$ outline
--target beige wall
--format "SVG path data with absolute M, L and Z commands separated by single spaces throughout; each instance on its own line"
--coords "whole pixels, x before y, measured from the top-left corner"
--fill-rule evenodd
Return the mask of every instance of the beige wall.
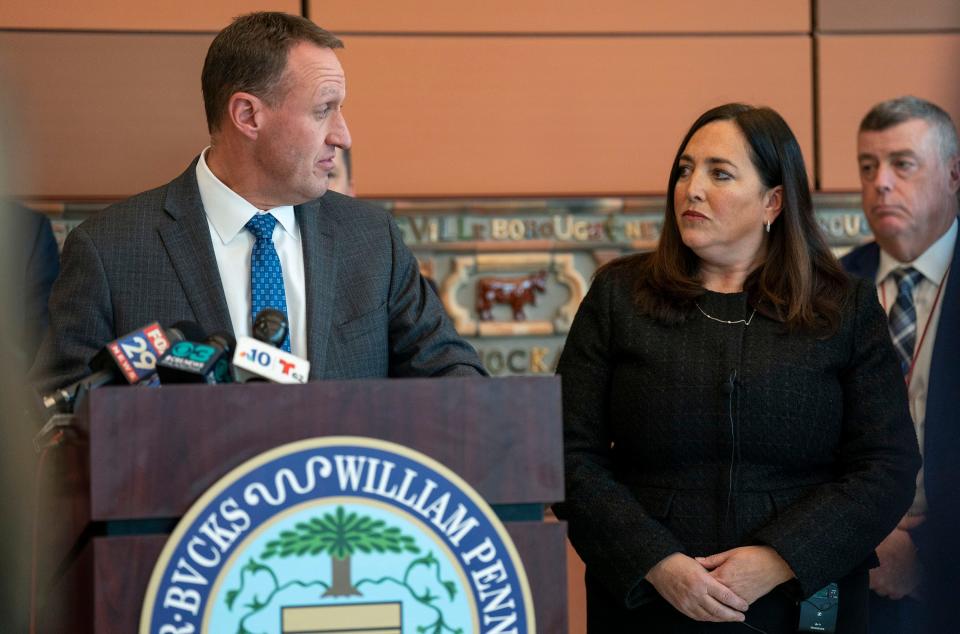
M 708 107 L 731 99 L 766 104 L 779 109 L 797 133 L 816 184 L 826 192 L 857 189 L 853 157 L 854 130 L 864 111 L 877 100 L 909 92 L 932 99 L 960 117 L 960 4 L 952 0 L 895 1 L 801 0 L 740 0 L 724 4 L 599 0 L 588 5 L 570 0 L 495 0 L 481 4 L 427 0 L 330 3 L 309 0 L 308 16 L 343 36 L 348 46 L 341 56 L 348 73 L 347 115 L 355 140 L 355 171 L 359 194 L 372 197 L 625 195 L 662 192 L 675 146 L 694 117 Z M 180 171 L 207 141 L 197 77 L 211 35 L 234 15 L 261 8 L 299 11 L 296 0 L 218 0 L 201 4 L 177 0 L 147 9 L 113 0 L 93 0 L 80 8 L 66 2 L 4 3 L 0 7 L 0 76 L 19 107 L 16 194 L 51 199 L 113 199 L 162 183 Z
M 343 35 L 348 47 L 342 55 L 348 74 L 347 116 L 355 138 L 355 176 L 360 194 L 379 197 L 637 194 L 660 192 L 665 186 L 669 161 L 689 123 L 704 109 L 731 99 L 774 105 L 791 122 L 808 157 L 814 150 L 812 85 L 795 78 L 812 76 L 809 1 L 789 0 L 773 6 L 762 0 L 740 0 L 720 7 L 655 1 L 647 3 L 609 0 L 593 3 L 500 0 L 482 5 L 421 0 L 404 3 L 370 0 L 363 3 L 309 3 L 309 14 L 319 23 Z M 0 12 L 0 73 L 19 96 L 22 138 L 20 174 L 14 191 L 23 196 L 59 199 L 109 199 L 123 197 L 162 182 L 179 172 L 206 142 L 198 81 L 203 52 L 213 32 L 233 15 L 257 8 L 296 9 L 299 3 L 222 0 L 204 4 L 198 11 L 182 0 L 148 12 L 134 10 L 135 5 L 98 0 L 74 11 L 54 3 L 8 3 Z
M 771 103 L 791 121 L 805 151 L 812 151 L 812 97 L 810 84 L 791 79 L 810 74 L 810 39 L 803 36 L 659 37 L 603 38 L 577 37 L 441 37 L 347 36 L 343 58 L 348 78 L 347 118 L 353 132 L 357 184 L 362 194 L 375 196 L 540 195 L 579 195 L 658 192 L 665 189 L 670 162 L 686 129 L 703 110 L 727 100 Z M 384 60 L 394 60 L 400 70 L 384 72 Z
M 955 122 L 960 122 L 960 33 L 946 34 L 912 34 L 895 34 L 823 35 L 819 37 L 820 75 L 820 91 L 821 189 L 828 191 L 859 189 L 855 151 L 856 130 L 863 115 L 878 101 L 905 94 L 913 94 L 939 104 L 951 114 Z
M 951 114 L 955 122 L 960 122 L 960 3 L 953 0 L 816 0 L 817 26 L 815 33 L 818 62 L 818 131 L 820 188 L 825 191 L 845 191 L 859 188 L 854 152 L 857 126 L 864 114 L 876 102 L 906 94 L 912 94 L 938 103 Z
M 50 33 L 51 32 L 0 32 L 0 76 L 5 86 L 15 86 L 17 99 L 12 102 L 19 135 L 12 192 L 21 195 L 76 199 L 121 197 L 156 186 L 180 173 L 195 153 L 205 145 L 207 137 L 200 92 L 199 69 L 212 36 L 205 34 Z
M 0 4 L 0 28 L 51 30 L 59 29 L 70 30 L 212 31 L 218 30 L 234 16 L 258 10 L 272 10 L 300 13 L 301 2 L 297 0 L 165 0 L 158 2 L 133 2 L 126 0 L 83 0 L 79 2 L 72 0 L 10 0 Z
M 335 3 L 322 0 L 309 0 L 309 16 L 318 23 L 339 32 L 414 33 L 554 33 L 638 34 L 673 33 L 808 32 L 810 16 L 808 0 L 730 0 L 724 3 L 680 2 L 673 0 L 594 0 L 590 3 L 579 0 L 488 0 L 484 2 L 452 2 L 448 0 L 365 0 L 360 11 L 354 2 Z
M 818 26 L 821 31 L 864 33 L 868 31 L 894 33 L 909 31 L 926 32 L 934 32 L 960 29 L 960 3 L 953 0 L 815 0 L 818 13 Z

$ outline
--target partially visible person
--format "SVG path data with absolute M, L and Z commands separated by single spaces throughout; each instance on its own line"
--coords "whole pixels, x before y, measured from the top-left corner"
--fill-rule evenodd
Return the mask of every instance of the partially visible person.
M 909 96 L 876 104 L 860 123 L 857 146 L 864 212 L 876 240 L 843 257 L 844 268 L 873 284 L 889 319 L 890 333 L 900 358 L 902 374 L 908 387 L 910 409 L 924 458 L 912 505 L 900 523 L 877 548 L 880 566 L 871 571 L 871 632 L 882 634 L 960 631 L 953 595 L 960 586 L 960 504 L 956 501 L 960 485 L 960 327 L 960 243 L 958 239 L 958 192 L 960 188 L 960 152 L 956 128 L 947 112 L 927 101 Z
M 15 229 L 14 234 L 17 238 L 17 246 L 20 250 L 20 270 L 16 273 L 22 276 L 23 283 L 21 304 L 23 322 L 19 344 L 24 360 L 24 367 L 29 368 L 32 363 L 49 324 L 48 302 L 52 286 L 59 272 L 59 257 L 58 248 L 49 217 L 11 202 L 9 213 Z
M 355 196 L 353 173 L 352 165 L 351 150 L 337 147 L 334 159 L 334 166 L 329 175 L 328 186 L 328 190 L 336 192 L 347 196 Z M 423 278 L 439 300 L 439 288 L 436 282 L 431 276 L 421 272 Z
M 0 232 L 0 342 L 3 352 L 0 356 L 0 419 L 3 427 L 0 448 L 0 519 L 0 559 L 3 563 L 3 573 L 0 577 L 0 632 L 20 633 L 28 631 L 31 544 L 30 527 L 35 505 L 33 483 L 36 455 L 31 442 L 36 429 L 25 413 L 27 402 L 24 378 L 27 368 L 21 346 L 24 311 L 23 281 L 25 245 L 19 221 L 23 216 L 22 209 L 10 202 L 8 185 L 10 174 L 8 170 L 19 157 L 11 149 L 20 147 L 11 136 L 18 123 L 17 110 L 7 107 L 7 95 L 0 94 L 0 217 L 4 230 Z M 25 186 L 25 182 L 18 178 L 18 185 Z
M 457 334 L 435 295 L 430 292 L 394 221 L 385 210 L 327 190 L 336 148 L 349 149 L 352 140 L 341 108 L 346 97 L 346 77 L 334 49 L 342 48 L 341 40 L 303 17 L 276 12 L 256 12 L 237 18 L 211 41 L 200 77 L 211 142 L 175 180 L 121 202 L 89 219 L 70 233 L 63 248 L 62 271 L 51 294 L 51 327 L 32 370 L 34 388 L 43 393 L 87 375 L 90 358 L 109 341 L 155 320 L 166 326 L 181 320 L 195 321 L 204 331 L 251 335 L 253 317 L 265 307 L 285 313 L 291 328 L 282 348 L 310 361 L 310 380 L 486 374 L 474 349 Z
M 335 152 L 334 161 L 334 165 L 328 176 L 328 190 L 349 196 L 354 196 L 354 190 L 352 172 L 351 155 L 350 150 L 337 147 Z
M 662 233 L 655 252 L 618 259 L 600 269 L 575 319 L 559 363 L 563 391 L 566 499 L 555 511 L 569 522 L 570 539 L 586 565 L 588 631 L 594 634 L 613 632 L 796 632 L 802 600 L 834 581 L 839 585 L 838 633 L 865 633 L 868 579 L 875 548 L 908 508 L 920 459 L 896 359 L 872 285 L 853 281 L 843 272 L 816 226 L 802 153 L 786 122 L 771 109 L 729 103 L 702 114 L 685 136 L 673 161 Z

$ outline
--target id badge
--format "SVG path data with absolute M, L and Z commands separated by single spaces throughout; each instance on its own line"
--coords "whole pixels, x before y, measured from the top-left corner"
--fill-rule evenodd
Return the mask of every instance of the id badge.
M 839 591 L 836 583 L 831 583 L 801 602 L 799 622 L 797 631 L 803 633 L 820 633 L 835 634 L 839 601 Z

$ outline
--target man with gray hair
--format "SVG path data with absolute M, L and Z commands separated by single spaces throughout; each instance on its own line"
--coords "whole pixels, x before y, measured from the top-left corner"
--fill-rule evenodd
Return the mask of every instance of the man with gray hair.
M 876 240 L 851 252 L 841 260 L 847 271 L 875 282 L 881 303 L 889 315 L 890 333 L 901 361 L 913 417 L 924 460 L 913 505 L 899 525 L 876 549 L 880 565 L 871 571 L 870 631 L 876 633 L 946 632 L 958 630 L 953 594 L 960 583 L 960 508 L 955 499 L 960 483 L 960 330 L 960 242 L 957 238 L 960 191 L 960 156 L 956 129 L 947 112 L 929 102 L 909 95 L 877 104 L 864 117 L 858 133 L 858 157 L 864 212 Z
M 458 336 L 435 294 L 430 292 L 394 221 L 383 210 L 327 189 L 336 149 L 349 149 L 352 140 L 341 108 L 346 95 L 346 76 L 334 50 L 343 47 L 340 40 L 303 17 L 274 12 L 258 12 L 237 18 L 213 39 L 200 78 L 211 142 L 180 176 L 165 185 L 123 201 L 86 221 L 70 234 L 63 249 L 62 272 L 51 294 L 51 327 L 32 372 L 36 388 L 45 391 L 72 382 L 86 374 L 91 356 L 109 341 L 155 320 L 166 326 L 182 320 L 197 322 L 204 331 L 251 335 L 253 315 L 268 307 L 286 314 L 290 333 L 282 343 L 284 349 L 310 361 L 310 379 L 486 374 L 473 348 Z

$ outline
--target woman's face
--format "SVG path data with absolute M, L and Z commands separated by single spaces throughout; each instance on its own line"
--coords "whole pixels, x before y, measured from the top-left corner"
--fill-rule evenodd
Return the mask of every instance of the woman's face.
M 683 242 L 705 262 L 718 266 L 750 266 L 762 258 L 764 247 L 764 225 L 775 218 L 779 210 L 781 186 L 767 191 L 751 160 L 746 138 L 734 122 L 722 120 L 703 125 L 690 139 L 678 162 L 678 177 L 673 194 L 676 218 Z

